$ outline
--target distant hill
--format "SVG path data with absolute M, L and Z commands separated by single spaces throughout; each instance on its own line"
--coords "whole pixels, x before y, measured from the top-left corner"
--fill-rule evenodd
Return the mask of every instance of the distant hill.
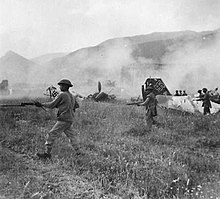
M 62 78 L 68 78 L 75 82 L 91 82 L 90 80 L 97 82 L 99 80 L 109 80 L 116 81 L 116 85 L 126 85 L 135 87 L 147 77 L 152 76 L 162 76 L 162 72 L 168 69 L 175 68 L 171 65 L 177 60 L 170 59 L 171 55 L 177 55 L 181 57 L 192 55 L 193 57 L 196 52 L 201 50 L 205 52 L 199 56 L 204 57 L 207 52 L 205 49 L 209 49 L 218 40 L 220 33 L 220 29 L 212 31 L 195 32 L 193 31 L 166 32 L 158 32 L 144 35 L 140 35 L 110 39 L 95 46 L 80 49 L 70 53 L 55 53 L 43 55 L 29 60 L 11 51 L 7 52 L 0 60 L 1 79 L 8 79 L 14 82 L 29 82 L 52 83 L 56 82 Z M 181 62 L 182 60 L 174 67 L 182 67 Z M 191 58 L 186 58 L 187 62 L 191 60 Z
M 68 54 L 69 53 L 49 53 L 51 54 L 47 54 L 33 58 L 30 60 L 41 65 L 52 60 L 56 58 L 59 58 L 64 56 Z
M 12 51 L 8 51 L 4 56 L 0 58 L 0 72 L 1 70 L 0 78 L 3 79 L 8 79 L 10 84 L 13 83 L 27 83 L 30 81 L 29 76 L 34 68 L 37 69 L 41 67 L 37 64 L 14 52 Z
M 189 44 L 194 43 L 200 48 L 206 47 L 207 46 L 214 42 L 220 30 L 216 30 L 214 31 L 209 31 L 197 32 L 191 31 L 169 32 L 158 32 L 145 35 L 141 35 L 111 39 L 101 43 L 96 46 L 80 49 L 70 53 L 62 57 L 54 59 L 48 62 L 46 67 L 49 73 L 54 73 L 54 76 L 66 76 L 77 81 L 92 79 L 98 79 L 102 78 L 104 79 L 121 80 L 121 68 L 136 69 L 141 69 L 140 75 L 144 76 L 149 75 L 148 69 L 160 69 L 165 65 L 164 60 L 165 56 L 183 48 Z

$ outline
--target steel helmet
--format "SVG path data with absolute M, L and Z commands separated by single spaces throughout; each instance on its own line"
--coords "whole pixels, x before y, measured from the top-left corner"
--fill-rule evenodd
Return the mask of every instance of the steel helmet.
M 70 81 L 66 79 L 62 79 L 59 83 L 58 81 L 58 85 L 64 84 L 70 86 L 68 87 L 72 87 L 73 86 L 71 82 Z
M 207 92 L 207 88 L 203 88 L 202 90 L 203 92 Z

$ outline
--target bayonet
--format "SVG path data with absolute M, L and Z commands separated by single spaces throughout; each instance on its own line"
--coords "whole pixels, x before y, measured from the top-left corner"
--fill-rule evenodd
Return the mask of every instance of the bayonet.
M 19 104 L 0 104 L 0 107 L 4 108 L 9 107 L 18 107 L 33 106 L 34 105 L 35 107 L 35 102 L 23 102 Z M 39 107 L 41 108 L 45 111 L 47 110 L 43 108 L 45 107 Z

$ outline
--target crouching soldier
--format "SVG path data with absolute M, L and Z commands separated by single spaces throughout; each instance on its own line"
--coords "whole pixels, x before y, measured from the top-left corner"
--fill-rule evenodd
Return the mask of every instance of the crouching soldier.
M 75 138 L 74 133 L 72 128 L 72 124 L 74 119 L 74 113 L 76 105 L 76 101 L 75 96 L 74 96 L 69 92 L 69 88 L 73 86 L 69 80 L 65 79 L 62 79 L 58 84 L 60 87 L 61 92 L 53 101 L 45 103 L 40 104 L 42 103 L 36 102 L 36 104 L 35 105 L 39 107 L 44 107 L 53 109 L 54 108 L 58 108 L 57 119 L 57 121 L 50 131 L 48 132 L 45 144 L 46 148 L 46 149 L 45 153 L 37 153 L 37 156 L 42 159 L 52 158 L 51 157 L 51 153 L 53 144 L 56 139 L 57 138 L 61 136 L 62 132 L 66 133 L 64 134 L 69 138 L 71 145 L 72 143 L 73 148 L 78 149 L 74 144 L 74 140 Z
M 153 92 L 153 88 L 151 87 L 147 87 L 146 90 L 148 94 L 147 93 L 146 99 L 145 101 L 139 104 L 139 106 L 145 106 L 146 108 L 146 119 L 147 131 L 151 131 L 153 123 L 155 122 L 153 118 L 153 117 L 157 116 L 157 108 L 156 110 L 157 100 L 155 94 Z

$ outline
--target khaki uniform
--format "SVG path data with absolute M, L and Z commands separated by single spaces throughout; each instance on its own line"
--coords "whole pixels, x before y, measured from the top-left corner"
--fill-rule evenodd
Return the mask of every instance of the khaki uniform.
M 204 107 L 203 114 L 206 115 L 210 114 L 210 108 L 212 108 L 210 100 L 210 96 L 209 93 L 205 93 L 205 94 L 200 93 L 199 95 L 199 99 L 195 100 L 198 101 L 202 101 L 203 103 L 202 102 L 202 107 Z
M 151 131 L 154 120 L 153 117 L 155 117 L 157 115 L 157 111 L 156 106 L 157 102 L 155 94 L 152 92 L 150 92 L 147 96 L 145 101 L 139 105 L 144 106 L 146 106 L 146 121 L 145 119 L 146 123 L 147 129 L 149 131 Z
M 47 152 L 50 152 L 53 144 L 56 139 L 61 136 L 62 132 L 66 133 L 65 134 L 69 139 L 72 145 L 74 145 L 74 136 L 75 138 L 74 132 L 72 128 L 72 124 L 74 119 L 74 108 L 76 101 L 75 97 L 68 91 L 64 91 L 66 92 L 62 92 L 51 102 L 43 103 L 43 106 L 49 108 L 58 108 L 57 118 L 57 122 L 49 132 L 47 135 L 46 142 L 45 144 L 47 149 Z
M 210 100 L 210 97 L 208 93 L 205 93 L 202 99 L 203 102 L 202 107 L 204 107 L 204 113 L 203 114 L 205 115 L 210 114 L 210 108 L 212 108 Z

